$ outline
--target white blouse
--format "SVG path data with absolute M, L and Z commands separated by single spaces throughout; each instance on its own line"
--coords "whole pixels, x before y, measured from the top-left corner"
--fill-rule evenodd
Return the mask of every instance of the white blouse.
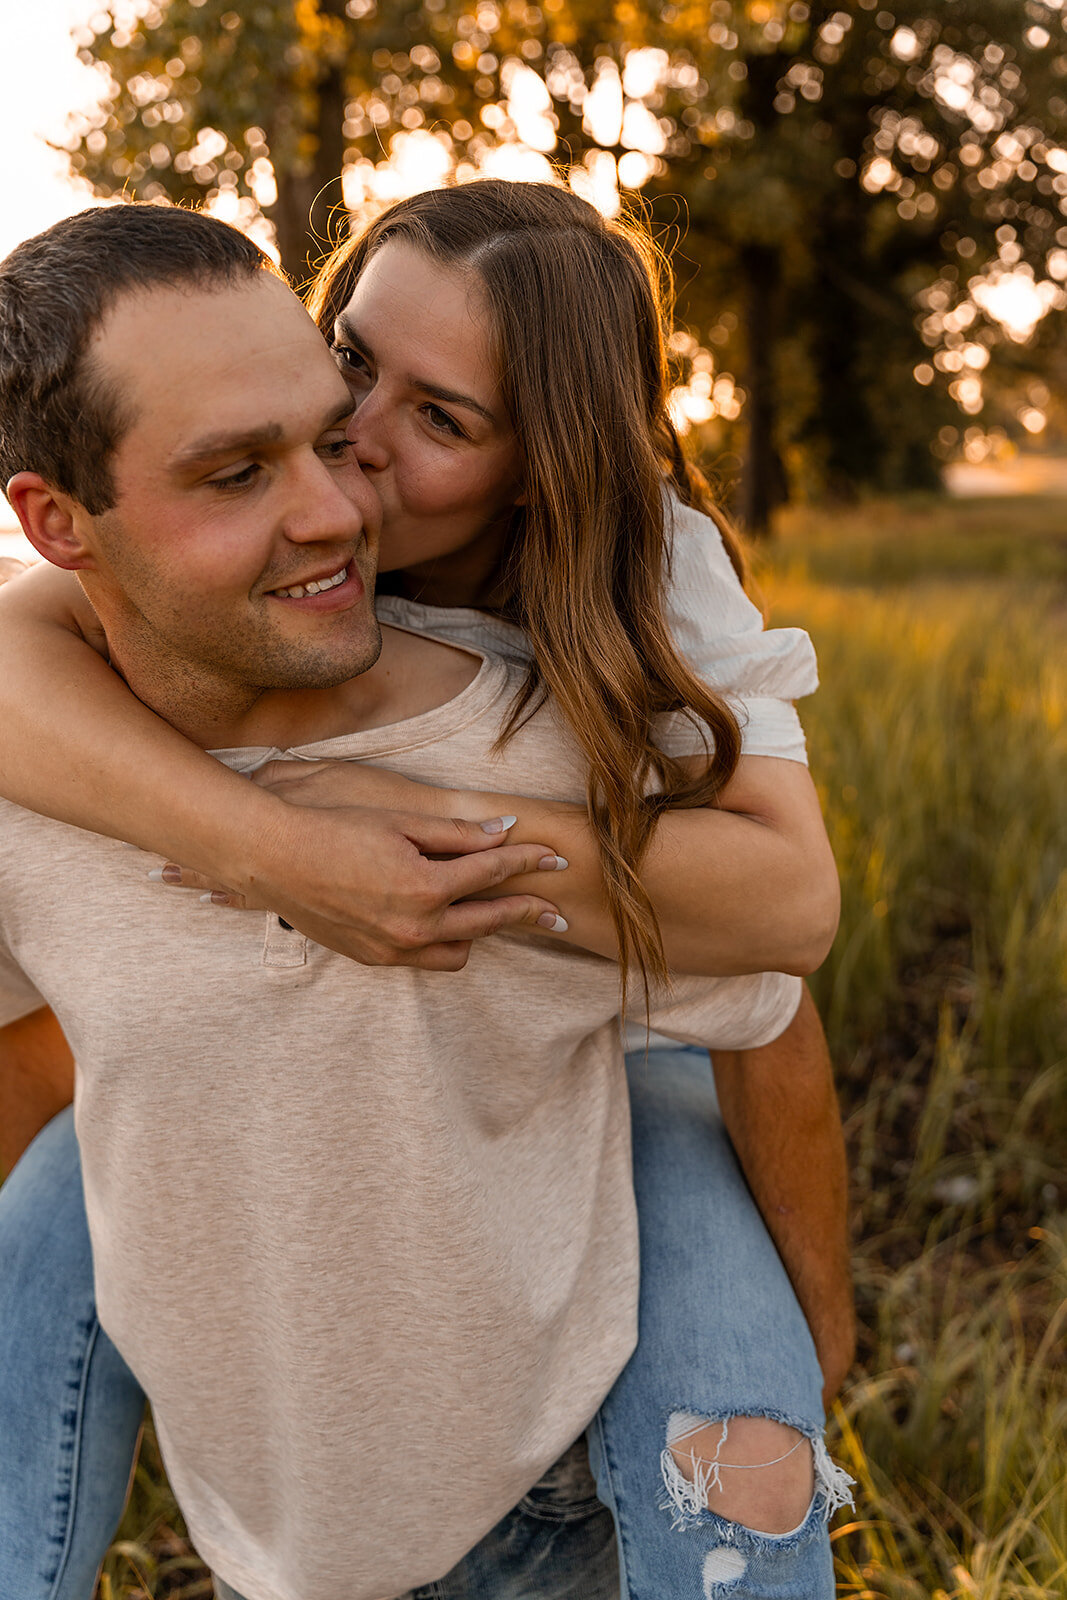
M 671 550 L 666 616 L 677 645 L 697 674 L 726 698 L 741 725 L 743 753 L 807 762 L 804 734 L 792 701 L 813 692 L 819 686 L 815 653 L 808 634 L 800 628 L 765 628 L 761 613 L 744 592 L 715 524 L 706 515 L 669 498 Z M 526 663 L 530 658 L 529 643 L 520 628 L 472 609 L 430 607 L 383 597 L 380 608 L 383 620 L 392 619 L 459 644 L 491 651 L 513 662 Z M 703 748 L 687 718 L 665 717 L 659 731 L 660 746 L 673 755 L 699 754 Z

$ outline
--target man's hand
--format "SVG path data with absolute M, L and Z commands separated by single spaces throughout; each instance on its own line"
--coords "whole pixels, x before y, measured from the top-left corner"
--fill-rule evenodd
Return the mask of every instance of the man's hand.
M 554 904 L 530 893 L 489 900 L 477 898 L 516 874 L 559 870 L 560 860 L 548 845 L 506 843 L 506 819 L 471 822 L 447 816 L 337 805 L 282 807 L 274 832 L 256 839 L 256 866 L 221 888 L 203 875 L 168 863 L 164 882 L 209 891 L 214 904 L 247 909 L 267 907 L 317 942 L 366 965 L 405 965 L 429 970 L 456 971 L 466 965 L 472 941 L 505 930 L 565 931 L 567 925 Z M 412 789 L 425 788 L 428 796 L 447 792 L 397 779 Z
M 790 1277 L 811 1330 L 824 1379 L 824 1405 L 828 1408 L 846 1378 L 855 1353 L 855 1325 L 848 1242 L 848 1186 L 843 1137 L 831 1066 L 821 1023 L 807 989 L 791 1026 L 773 1043 L 751 1051 L 713 1052 L 716 1085 L 723 1119 L 754 1197 Z

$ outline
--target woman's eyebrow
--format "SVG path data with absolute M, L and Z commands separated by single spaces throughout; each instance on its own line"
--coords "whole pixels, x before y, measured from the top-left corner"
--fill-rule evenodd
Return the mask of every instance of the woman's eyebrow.
M 408 385 L 444 403 L 462 406 L 474 412 L 494 427 L 499 426 L 499 419 L 494 413 L 472 397 L 433 383 L 409 372 L 404 378 Z M 373 347 L 356 329 L 343 311 L 335 320 L 335 325 L 346 340 L 362 354 L 374 359 Z

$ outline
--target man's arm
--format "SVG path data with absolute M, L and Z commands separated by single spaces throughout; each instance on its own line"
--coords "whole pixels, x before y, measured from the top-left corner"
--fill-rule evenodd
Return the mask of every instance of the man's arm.
M 824 1403 L 830 1405 L 850 1368 L 855 1352 L 854 1310 L 849 1261 L 848 1216 L 848 1179 L 841 1120 L 824 1032 L 813 1002 L 806 987 L 795 1019 L 776 1041 L 754 1050 L 712 1052 L 721 1115 L 750 1188 L 788 1272 L 813 1335 L 824 1378 Z
M 6 1176 L 37 1133 L 72 1100 L 74 1068 L 72 1053 L 51 1009 L 42 1008 L 0 1028 L 0 1177 Z

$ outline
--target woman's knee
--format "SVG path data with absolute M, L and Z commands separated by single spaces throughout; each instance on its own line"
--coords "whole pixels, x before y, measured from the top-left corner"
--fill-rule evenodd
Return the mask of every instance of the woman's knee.
M 763 1416 L 738 1416 L 711 1422 L 684 1412 L 674 1412 L 667 1426 L 666 1454 L 682 1482 L 676 1486 L 695 1509 L 707 1509 L 752 1531 L 781 1536 L 798 1528 L 808 1514 L 815 1490 L 815 1469 L 812 1442 L 795 1428 Z

